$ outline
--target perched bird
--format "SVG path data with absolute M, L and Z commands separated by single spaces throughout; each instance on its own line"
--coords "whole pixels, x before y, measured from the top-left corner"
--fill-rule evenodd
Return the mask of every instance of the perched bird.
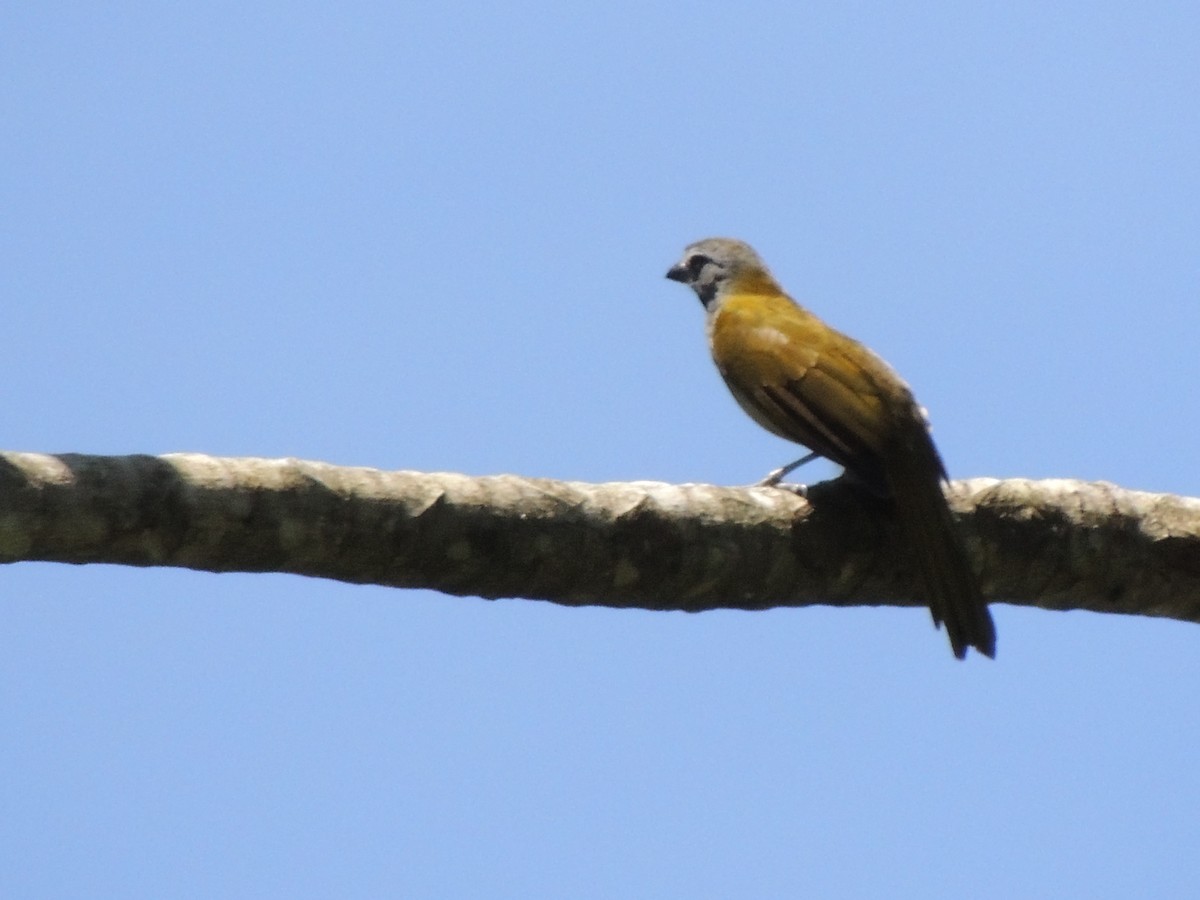
M 850 479 L 881 498 L 890 498 L 903 539 L 909 544 L 936 626 L 944 623 L 955 655 L 961 659 L 970 645 L 990 658 L 995 654 L 995 628 L 941 487 L 948 474 L 929 433 L 926 418 L 907 385 L 890 366 L 863 345 L 828 326 L 785 293 L 756 252 L 745 242 L 717 237 L 692 243 L 666 277 L 692 287 L 707 311 L 707 335 L 715 363 L 738 404 L 761 426 L 814 452 L 770 474 L 762 484 L 775 485 L 792 469 L 818 454 L 844 467 Z

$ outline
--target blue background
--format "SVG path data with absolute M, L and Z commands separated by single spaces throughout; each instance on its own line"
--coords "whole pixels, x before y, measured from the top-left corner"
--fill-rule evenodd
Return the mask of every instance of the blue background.
M 738 412 L 709 362 L 696 298 L 662 276 L 688 241 L 718 233 L 751 240 L 796 297 L 891 361 L 928 407 L 952 475 L 1098 478 L 1149 491 L 1197 494 L 1200 268 L 1200 8 L 1193 3 L 171 4 L 10 3 L 0 15 L 0 280 L 6 353 L 3 445 L 10 450 L 292 456 L 350 465 L 576 479 L 748 483 L 797 453 Z M 922 609 L 814 609 L 687 616 L 458 598 L 277 576 L 18 563 L 0 581 L 0 894 L 9 897 L 938 897 L 1195 895 L 1200 633 L 1189 623 L 995 606 L 1000 658 L 957 663 Z

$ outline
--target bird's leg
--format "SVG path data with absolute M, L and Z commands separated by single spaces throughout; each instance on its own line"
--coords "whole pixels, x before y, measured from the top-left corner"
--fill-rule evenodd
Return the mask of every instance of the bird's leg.
M 811 452 L 803 457 L 791 463 L 776 469 L 771 472 L 762 480 L 756 486 L 769 487 L 781 486 L 781 482 L 783 478 L 797 468 L 817 458 L 819 454 L 815 452 Z

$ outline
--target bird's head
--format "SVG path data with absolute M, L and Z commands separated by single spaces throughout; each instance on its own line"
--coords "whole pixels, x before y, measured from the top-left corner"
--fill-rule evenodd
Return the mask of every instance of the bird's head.
M 709 238 L 691 244 L 686 248 L 680 261 L 666 273 L 666 277 L 684 284 L 692 288 L 706 308 L 731 288 L 741 289 L 758 284 L 777 290 L 779 289 L 759 255 L 744 241 L 726 238 Z

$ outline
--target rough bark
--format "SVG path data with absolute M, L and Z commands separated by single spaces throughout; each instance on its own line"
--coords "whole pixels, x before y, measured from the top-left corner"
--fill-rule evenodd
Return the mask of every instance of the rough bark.
M 921 604 L 886 512 L 837 480 L 813 486 L 806 500 L 782 489 L 652 483 L 587 484 L 508 476 L 476 477 L 448 473 L 388 472 L 289 459 L 217 458 L 194 454 L 118 457 L 0 453 L 0 560 L 171 566 L 212 571 L 272 571 L 491 598 L 520 596 L 566 604 L 695 611 L 718 608 L 760 609 L 775 606 Z M 952 484 L 950 496 L 990 600 L 1053 609 L 1084 609 L 1200 620 L 1200 500 L 1126 490 L 1102 482 L 975 479 Z

